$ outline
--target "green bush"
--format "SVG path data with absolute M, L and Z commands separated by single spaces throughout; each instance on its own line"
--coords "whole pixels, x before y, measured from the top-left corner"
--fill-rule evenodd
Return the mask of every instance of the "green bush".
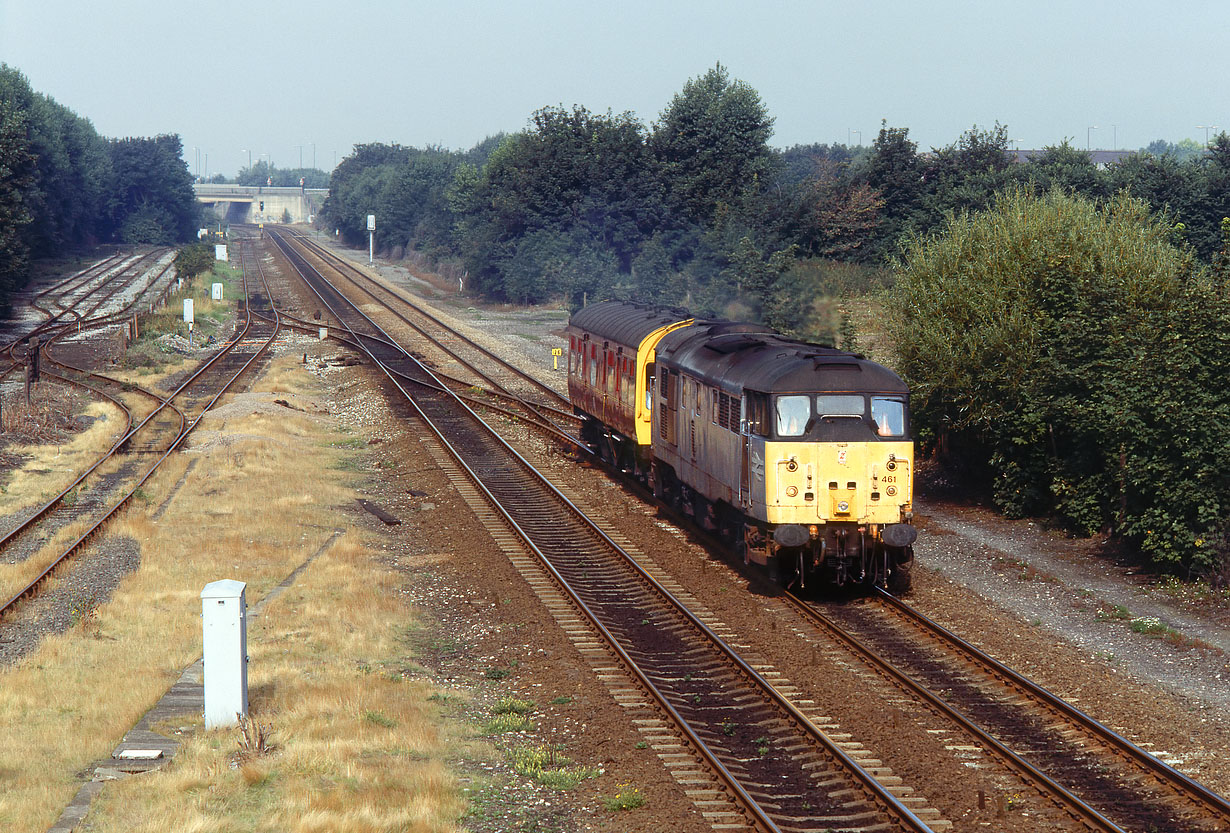
M 1181 243 L 1165 217 L 1152 216 L 1144 203 L 1120 194 L 1103 206 L 1059 191 L 1040 196 L 1009 190 L 985 213 L 952 217 L 943 233 L 909 241 L 888 299 L 889 325 L 903 374 L 913 387 L 916 429 L 935 446 L 942 461 L 964 465 L 1009 516 L 1052 515 L 1078 533 L 1116 532 L 1160 564 L 1208 570 L 1216 559 L 1208 541 L 1230 500 L 1230 477 L 1221 463 L 1230 435 L 1230 392 L 1224 382 L 1230 367 L 1230 300 Z

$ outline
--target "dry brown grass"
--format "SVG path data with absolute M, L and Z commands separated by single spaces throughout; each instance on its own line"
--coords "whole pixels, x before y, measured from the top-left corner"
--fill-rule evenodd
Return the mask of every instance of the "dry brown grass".
M 86 430 L 67 436 L 63 442 L 13 443 L 6 446 L 5 453 L 8 457 L 20 460 L 20 465 L 0 470 L 0 515 L 39 505 L 62 490 L 75 480 L 79 473 L 97 461 L 114 443 L 123 427 L 122 416 L 111 403 L 95 402 L 86 405 L 81 412 L 94 420 Z
M 200 653 L 200 589 L 210 581 L 230 577 L 245 581 L 253 603 L 320 547 L 340 521 L 330 508 L 353 500 L 336 457 L 347 452 L 330 449 L 327 422 L 289 409 L 276 415 L 227 416 L 225 432 L 241 438 L 214 453 L 205 454 L 158 522 L 148 517 L 182 474 L 182 464 L 160 473 L 146 489 L 156 500 L 131 509 L 111 528 L 114 534 L 131 536 L 141 544 L 142 568 L 122 582 L 109 603 L 99 608 L 91 626 L 51 638 L 16 667 L 0 671 L 0 829 L 14 833 L 47 829 L 78 787 L 79 773 L 92 761 L 108 757 L 115 744 Z M 234 730 L 197 731 L 167 771 L 107 786 L 90 818 L 94 830 L 449 830 L 460 809 L 457 788 L 440 758 L 445 740 L 439 736 L 427 687 L 381 671 L 402 661 L 394 624 L 409 617 L 391 589 L 395 580 L 350 531 L 253 623 L 250 633 L 252 709 L 260 721 L 271 725 L 276 751 L 230 766 L 239 741 Z M 290 358 L 269 377 L 281 392 L 311 393 Z

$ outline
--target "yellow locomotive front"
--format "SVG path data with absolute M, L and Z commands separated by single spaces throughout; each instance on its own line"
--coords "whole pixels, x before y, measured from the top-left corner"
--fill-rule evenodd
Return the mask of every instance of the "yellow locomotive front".
M 782 559 L 777 569 L 794 574 L 802 585 L 818 571 L 826 584 L 873 581 L 900 590 L 908 586 L 914 536 L 912 499 L 913 445 L 907 436 L 907 403 L 903 394 L 825 393 L 784 393 L 768 398 L 772 426 L 753 419 L 748 443 L 750 462 L 747 514 L 758 522 L 744 525 L 745 545 L 756 561 Z
M 761 563 L 789 585 L 873 583 L 900 592 L 909 588 L 914 531 L 912 505 L 913 446 L 909 433 L 908 389 L 894 372 L 864 357 L 727 322 L 708 322 L 664 336 L 658 348 L 656 413 L 653 439 L 655 491 L 706 526 L 722 532 L 749 562 Z

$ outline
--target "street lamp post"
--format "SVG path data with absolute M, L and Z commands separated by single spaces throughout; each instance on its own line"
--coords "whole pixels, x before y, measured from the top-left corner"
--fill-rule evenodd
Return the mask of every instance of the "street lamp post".
M 1205 147 L 1207 148 L 1209 145 L 1209 131 L 1219 129 L 1218 126 L 1205 126 L 1201 125 L 1196 127 L 1199 129 L 1203 129 L 1205 132 Z
M 302 170 L 303 166 L 303 150 L 304 146 L 301 144 L 296 146 L 299 151 L 299 169 Z
M 195 158 L 195 175 L 197 180 L 200 181 L 200 162 L 201 152 L 199 147 L 194 146 Z
M 1099 129 L 1098 126 L 1088 126 L 1087 129 L 1087 151 L 1091 150 L 1091 131 L 1094 129 Z
M 857 144 L 861 147 L 861 130 L 853 130 L 854 135 L 855 134 L 859 137 L 858 140 Z
M 311 143 L 312 149 L 312 168 L 315 169 L 316 167 L 316 142 Z
M 246 149 L 241 152 L 246 152 L 248 156 L 248 169 L 250 173 L 252 168 L 251 151 Z

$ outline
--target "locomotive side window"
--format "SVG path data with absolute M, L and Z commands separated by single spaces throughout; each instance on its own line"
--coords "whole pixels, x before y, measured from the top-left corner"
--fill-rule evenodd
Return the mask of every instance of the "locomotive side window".
M 591 345 L 588 364 L 589 376 L 589 385 L 592 387 L 597 387 L 597 364 L 598 362 L 596 345 Z
M 811 398 L 807 395 L 788 395 L 776 397 L 776 419 L 777 435 L 782 436 L 803 436 L 811 416 Z
M 905 434 L 905 403 L 901 399 L 885 397 L 872 397 L 871 402 L 872 418 L 876 426 L 876 431 L 879 436 L 897 437 Z
M 713 422 L 723 428 L 733 432 L 738 432 L 740 415 L 740 399 L 720 391 L 715 391 L 713 401 Z

